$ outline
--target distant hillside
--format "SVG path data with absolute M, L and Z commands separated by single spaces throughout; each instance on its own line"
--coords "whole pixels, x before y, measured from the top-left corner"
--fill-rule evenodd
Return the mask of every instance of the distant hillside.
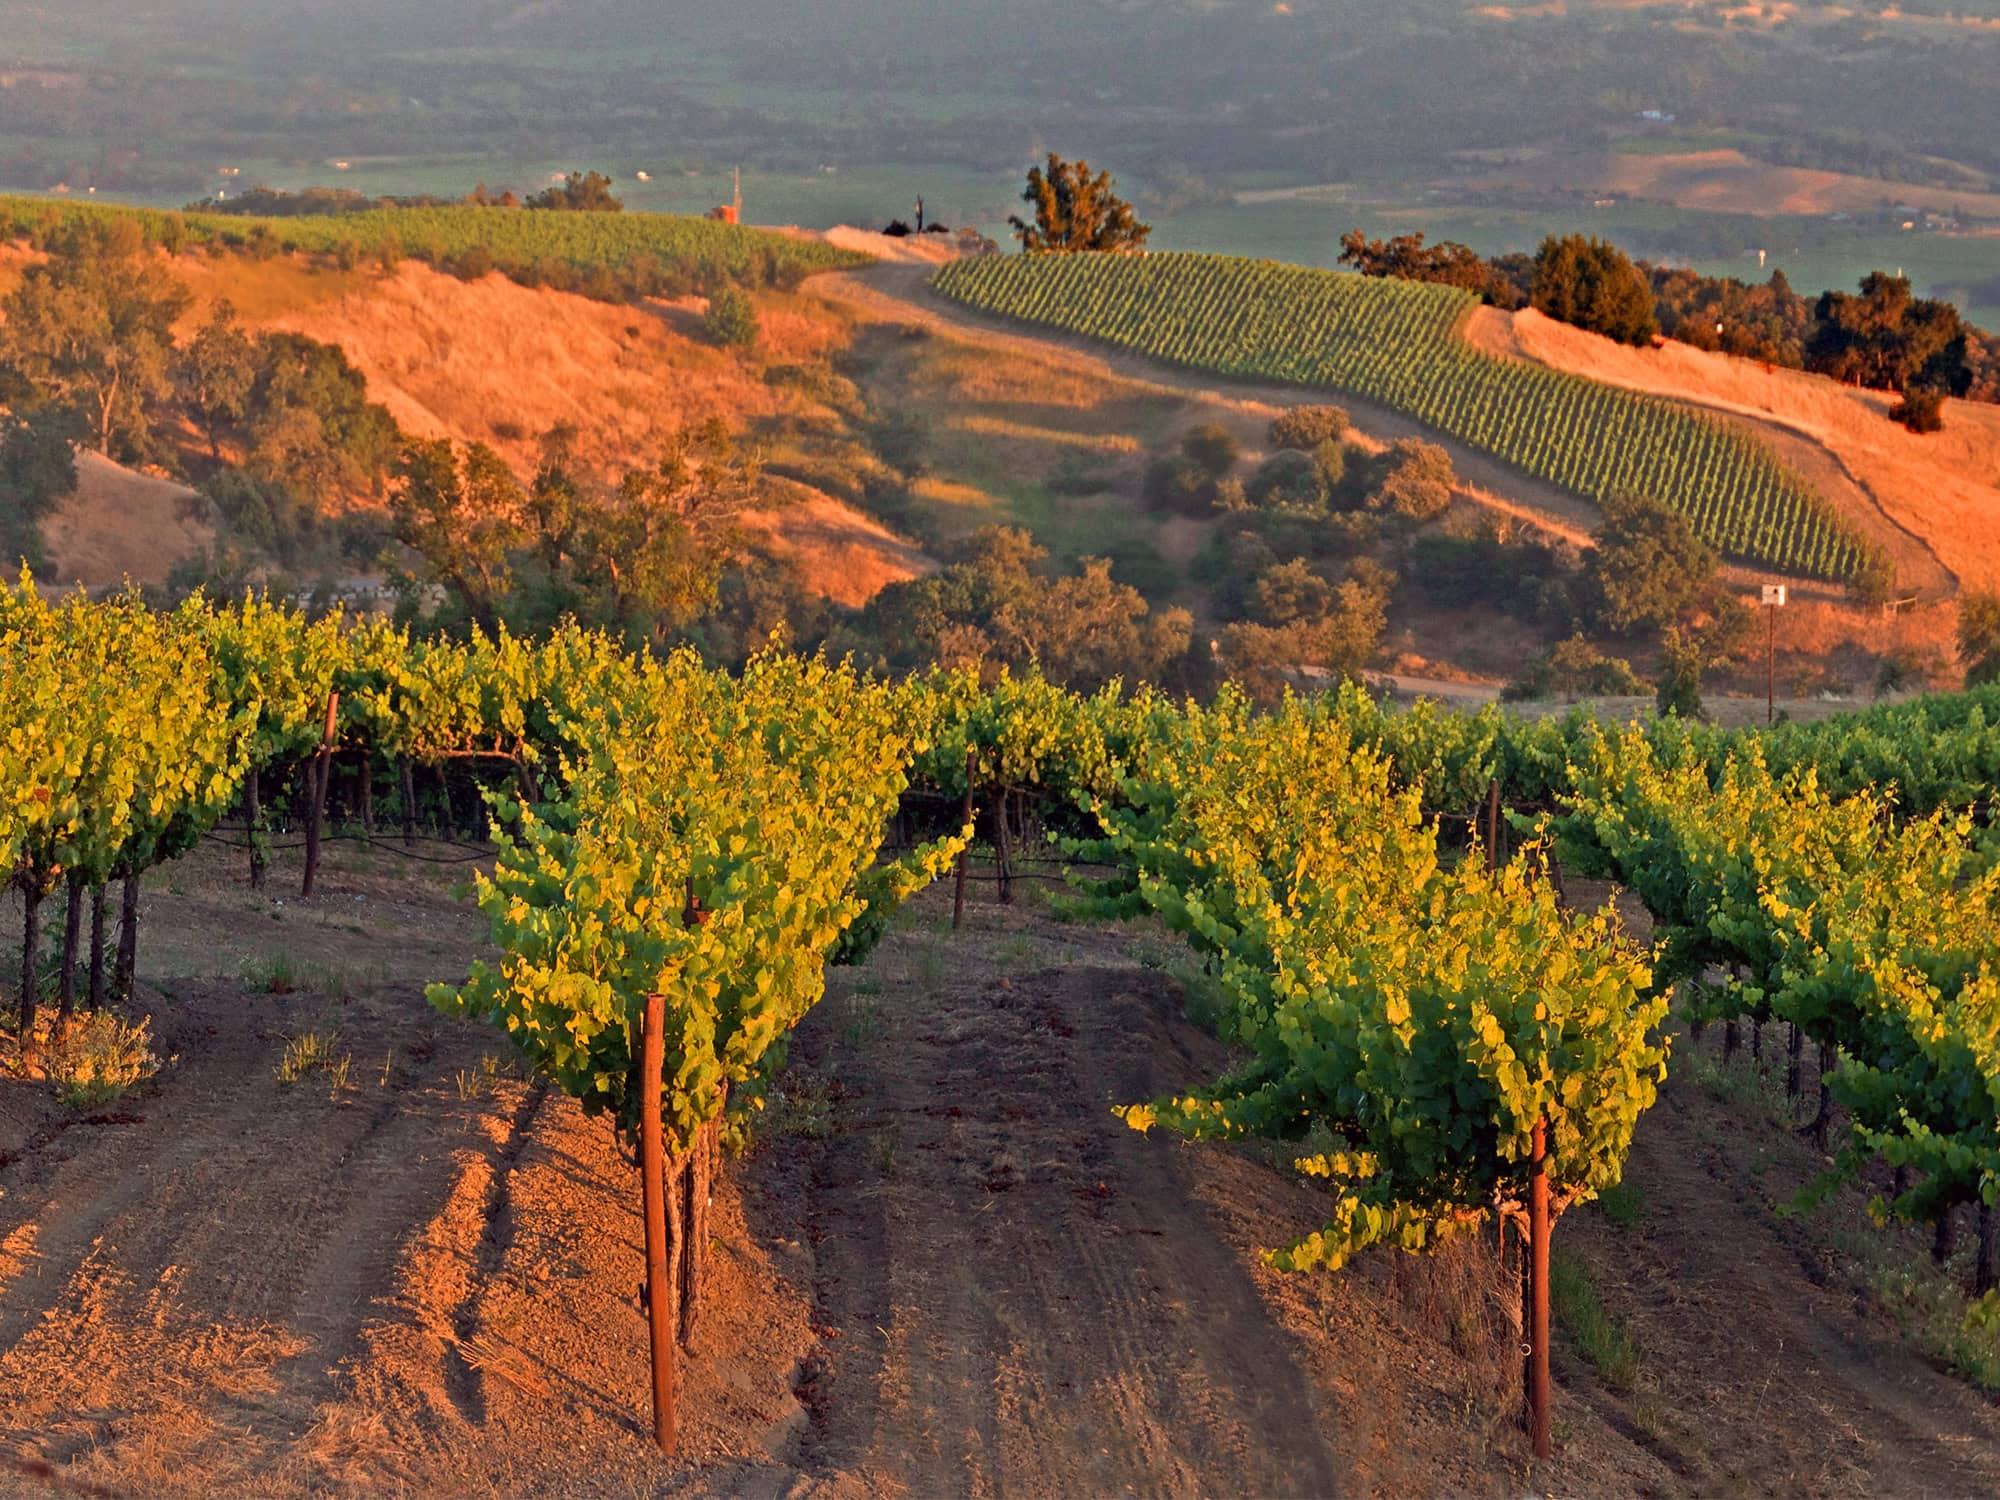
M 1889 552 L 1905 588 L 1948 593 L 1955 587 L 2000 589 L 2000 406 L 1951 400 L 1942 433 L 1919 436 L 1885 417 L 1897 397 L 1844 385 L 1825 377 L 1780 369 L 1671 341 L 1647 350 L 1630 348 L 1526 310 L 1512 315 L 1482 307 L 1467 324 L 1472 340 L 1490 352 L 1718 412 L 1756 420 L 1773 442 L 1800 442 L 1818 451 L 1820 487 L 1848 521 Z
M 183 253 L 162 259 L 193 299 L 178 328 L 184 340 L 224 301 L 252 332 L 295 332 L 340 348 L 366 378 L 369 393 L 410 436 L 486 443 L 522 475 L 532 472 L 543 436 L 558 425 L 574 430 L 577 457 L 607 478 L 652 460 L 669 433 L 715 418 L 749 438 L 810 414 L 811 400 L 763 378 L 761 366 L 700 337 L 701 296 L 616 302 L 514 281 L 496 272 L 468 278 L 410 259 L 343 269 L 333 254 L 244 254 L 227 248 L 248 220 L 190 218 Z M 269 221 L 312 242 L 359 219 L 406 241 L 441 223 L 472 244 L 516 228 L 592 272 L 628 255 L 705 255 L 761 256 L 790 272 L 867 262 L 868 256 L 812 238 L 660 216 L 452 209 Z M 52 576 L 94 587 L 165 583 L 172 569 L 218 540 L 186 485 L 148 477 L 88 451 L 79 457 L 79 489 L 42 525 Z M 919 575 L 932 565 L 922 551 L 844 501 L 795 480 L 777 479 L 770 504 L 741 518 L 761 547 L 793 564 L 806 590 L 857 607 L 887 583 Z M 758 294 L 761 355 L 770 362 L 823 362 L 845 333 L 795 294 L 766 288 Z M 181 221 L 176 215 L 0 198 L 0 296 L 39 253 L 4 241 L 8 225 L 46 228 L 50 213 L 136 217 L 156 237 Z M 209 251 L 185 252 L 207 234 Z
M 702 295 L 595 297 L 407 259 L 343 266 L 337 254 L 255 253 L 214 243 L 137 251 L 192 296 L 173 333 L 184 347 L 226 300 L 244 331 L 334 345 L 375 402 L 410 436 L 487 444 L 522 479 L 537 467 L 544 435 L 561 426 L 575 463 L 612 481 L 652 462 L 675 431 L 718 418 L 763 456 L 760 499 L 740 520 L 775 570 L 755 565 L 729 584 L 723 628 L 754 644 L 781 623 L 795 639 L 882 662 L 893 652 L 991 647 L 1015 663 L 1040 658 L 1049 630 L 1101 641 L 1076 658 L 1100 669 L 1132 619 L 1184 619 L 1190 674 L 1263 647 L 1310 662 L 1318 645 L 1290 643 L 1294 620 L 1332 620 L 1326 599 L 1372 601 L 1370 665 L 1429 682 L 1471 674 L 1496 689 L 1593 624 L 1588 561 L 1600 519 L 1577 476 L 1688 473 L 1676 433 L 1749 476 L 1793 473 L 1829 493 L 1863 538 L 1886 545 L 1901 536 L 1880 505 L 1848 505 L 1838 460 L 1798 429 L 1707 415 L 1617 389 L 1621 376 L 1537 358 L 1523 346 L 1476 348 L 1461 336 L 1488 326 L 1450 291 L 1243 262 L 1264 278 L 1299 277 L 1407 316 L 1319 324 L 1237 295 L 1198 303 L 1128 297 L 1126 339 L 1089 348 L 1050 325 L 1005 327 L 925 291 L 943 248 L 855 232 L 771 235 L 812 255 L 850 246 L 866 269 L 751 290 L 755 344 L 723 348 L 705 331 Z M 86 458 L 85 485 L 42 526 L 54 578 L 97 584 L 204 576 L 221 589 L 274 569 L 302 585 L 375 570 L 389 536 L 381 481 L 299 491 L 318 529 L 288 551 L 279 511 L 263 514 Z M 1892 656 L 1903 679 L 1950 680 L 1950 610 L 1924 610 L 1888 622 L 1820 587 L 1787 615 L 1786 676 L 1802 695 L 1868 683 Z M 1264 477 L 1285 467 L 1278 419 L 1327 398 L 1291 370 L 1160 362 L 1143 352 L 1165 338 L 1197 338 L 1196 315 L 1269 358 L 1339 362 L 1349 411 L 1321 512 L 1261 511 Z M 126 455 L 197 483 L 254 457 L 247 425 L 214 456 L 186 411 L 167 400 L 156 412 L 157 444 Z M 1438 501 L 1388 525 L 1379 510 L 1405 465 L 1444 463 Z M 1927 600 L 1952 592 L 1954 572 L 1916 544 L 1897 563 Z M 1598 631 L 1593 648 L 1652 673 L 1653 634 Z M 1062 268 L 1005 255 L 946 274 L 1051 277 Z M 46 253 L 20 244 L 0 249 L 0 295 Z M 1221 455 L 1192 490 L 1183 484 L 1194 452 Z M 1716 495 L 1731 471 L 1712 462 L 1692 480 Z M 1728 569 L 1717 587 L 1738 598 L 1754 580 Z M 1112 267 L 1170 269 L 1184 258 L 1161 255 Z
M 1843 582 L 1863 570 L 1869 550 L 1805 479 L 1752 437 L 1708 418 L 1545 368 L 1490 358 L 1460 336 L 1475 307 L 1471 295 L 1444 286 L 1374 279 L 1213 255 L 995 258 L 947 265 L 934 280 L 937 290 L 976 308 L 1103 339 L 1198 369 L 1351 391 L 1401 410 L 1529 474 L 1593 500 L 1630 492 L 1686 514 L 1698 534 L 1729 555 L 1807 577 Z
M 549 211 L 462 205 L 278 217 L 191 213 L 65 201 L 48 197 L 0 196 L 0 240 L 45 234 L 68 217 L 124 217 L 137 221 L 152 241 L 169 246 L 213 244 L 265 254 L 288 250 L 339 257 L 345 261 L 415 258 L 437 265 L 460 263 L 470 254 L 485 257 L 478 265 L 533 284 L 560 284 L 563 272 L 613 279 L 628 278 L 635 269 L 654 276 L 756 280 L 789 284 L 811 272 L 866 263 L 866 256 L 814 239 L 680 215 Z

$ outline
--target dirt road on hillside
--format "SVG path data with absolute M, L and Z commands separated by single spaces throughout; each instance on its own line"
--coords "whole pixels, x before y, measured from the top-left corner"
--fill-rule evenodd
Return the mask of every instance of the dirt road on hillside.
M 887 264 L 815 278 L 814 286 L 832 299 L 868 306 L 878 317 L 888 311 L 914 325 L 1026 350 L 1056 348 L 1090 362 L 1100 371 L 1143 386 L 1255 404 L 1272 410 L 1329 399 L 1350 412 L 1363 439 L 1378 449 L 1403 437 L 1419 437 L 1446 448 L 1461 479 L 1460 492 L 1494 512 L 1522 521 L 1578 548 L 1589 547 L 1602 516 L 1595 506 L 1562 489 L 1521 473 L 1490 456 L 1362 396 L 1277 383 L 1229 379 L 1171 364 L 1056 328 L 1034 328 L 953 302 L 930 291 L 931 267 Z M 1657 388 L 1593 367 L 1586 374 L 1700 409 L 1754 434 L 1823 493 L 1872 540 L 1885 547 L 1897 564 L 1900 583 L 1926 600 L 1954 594 L 1959 582 L 1928 541 L 1912 531 L 1819 428 L 1719 397 L 1696 401 L 1689 388 Z M 1471 343 L 1495 357 L 1550 364 L 1522 345 L 1504 315 L 1478 308 L 1466 328 Z M 1798 600 L 1841 601 L 1846 597 L 1839 588 L 1799 581 L 1792 590 Z M 1763 570 L 1732 565 L 1725 571 L 1734 587 L 1754 589 L 1765 576 Z
M 1982 472 L 1994 468 L 1994 448 L 1980 430 L 1992 426 L 1978 406 L 1957 402 L 1950 427 L 1958 450 L 1948 455 L 1887 420 L 1887 400 L 1806 372 L 1784 370 L 1666 340 L 1647 350 L 1634 349 L 1535 314 L 1479 307 L 1464 325 L 1467 341 L 1492 356 L 1545 366 L 1709 413 L 1748 430 L 1802 475 L 1893 560 L 1901 587 L 1931 600 L 1956 593 L 1961 581 L 1928 533 L 1935 528 L 1963 565 L 1966 524 L 1955 513 L 1970 509 L 1974 529 L 1992 512 L 1990 480 L 1985 508 L 1974 499 Z
M 930 292 L 931 267 L 884 264 L 815 277 L 810 286 L 833 301 L 860 305 L 872 314 L 988 345 L 997 344 L 1027 353 L 1061 350 L 1099 372 L 1141 388 L 1199 395 L 1258 407 L 1273 415 L 1285 408 L 1319 402 L 1337 402 L 1355 422 L 1352 440 L 1375 452 L 1402 438 L 1419 437 L 1446 448 L 1460 479 L 1459 492 L 1488 507 L 1539 528 L 1573 545 L 1587 546 L 1600 518 L 1595 508 L 1555 486 L 1516 473 L 1489 457 L 1390 409 L 1350 393 L 1269 382 L 1230 379 L 1187 369 L 1054 328 L 1028 330 L 1013 320 L 983 314 Z

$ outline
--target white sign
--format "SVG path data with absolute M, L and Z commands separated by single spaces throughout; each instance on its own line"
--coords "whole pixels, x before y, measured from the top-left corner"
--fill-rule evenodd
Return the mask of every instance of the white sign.
M 1784 585 L 1767 585 L 1761 587 L 1761 603 L 1765 606 L 1782 606 L 1786 603 L 1787 589 Z

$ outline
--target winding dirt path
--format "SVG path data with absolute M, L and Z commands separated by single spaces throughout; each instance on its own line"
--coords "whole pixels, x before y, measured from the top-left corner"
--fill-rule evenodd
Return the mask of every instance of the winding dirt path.
M 1191 395 L 1251 412 L 1264 421 L 1291 406 L 1336 402 L 1353 419 L 1352 441 L 1374 453 L 1403 438 L 1421 438 L 1445 448 L 1459 477 L 1458 492 L 1478 503 L 1580 547 L 1588 547 L 1600 516 L 1595 507 L 1560 488 L 1520 474 L 1487 455 L 1385 406 L 1348 393 L 1273 382 L 1234 380 L 1176 366 L 1058 329 L 1028 329 L 1018 322 L 979 312 L 933 293 L 928 282 L 934 267 L 880 263 L 863 269 L 816 276 L 808 285 L 826 298 L 879 320 L 892 321 L 983 346 L 998 346 L 1029 358 L 1057 359 L 1102 379 L 1123 382 L 1137 391 Z
M 1744 426 L 1807 478 L 1895 562 L 1900 583 L 1926 602 L 1949 598 L 1964 583 L 2000 579 L 2000 456 L 2000 424 L 1985 410 L 1955 402 L 1956 428 L 1943 439 L 1912 439 L 1882 417 L 1886 403 L 1793 371 L 1764 375 L 1752 392 L 1739 362 L 1674 345 L 1648 355 L 1527 315 L 1477 308 L 1464 333 L 1474 346 L 1496 357 L 1538 363 L 1704 410 Z M 1196 395 L 1269 411 L 1319 400 L 1335 400 L 1354 417 L 1364 446 L 1378 449 L 1402 437 L 1423 437 L 1450 452 L 1467 498 L 1579 547 L 1588 547 L 1601 515 L 1590 503 L 1363 397 L 1272 382 L 1232 380 L 1176 366 L 1061 330 L 1034 328 L 965 307 L 931 292 L 929 266 L 883 264 L 814 279 L 828 299 L 962 338 L 1079 362 L 1094 373 L 1149 389 Z M 1837 600 L 1839 591 L 1801 585 L 1805 596 Z

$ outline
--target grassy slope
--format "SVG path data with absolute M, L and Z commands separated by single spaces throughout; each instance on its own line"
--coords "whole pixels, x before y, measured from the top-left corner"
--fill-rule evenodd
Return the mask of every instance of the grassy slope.
M 225 299 L 253 329 L 296 331 L 340 346 L 368 379 L 370 391 L 413 436 L 489 443 L 521 473 L 533 469 L 541 436 L 560 422 L 577 427 L 582 457 L 608 476 L 649 461 L 670 431 L 719 416 L 735 431 L 758 435 L 835 419 L 818 402 L 763 377 L 773 364 L 822 360 L 848 338 L 845 325 L 808 294 L 759 292 L 760 346 L 751 356 L 715 348 L 699 337 L 700 299 L 618 306 L 548 289 L 530 289 L 493 274 L 469 283 L 408 260 L 388 274 L 372 268 L 349 271 L 295 253 L 258 261 L 234 254 L 182 253 L 169 263 L 193 295 L 183 334 Z M 57 577 L 94 586 L 163 581 L 170 568 L 208 540 L 206 528 L 183 521 L 174 505 L 180 489 L 93 459 L 78 492 L 49 520 L 46 537 Z M 776 485 L 778 505 L 745 518 L 772 552 L 793 559 L 808 587 L 846 604 L 859 604 L 884 584 L 927 569 L 923 553 L 867 515 L 811 487 Z M 0 245 L 0 296 L 16 281 L 29 253 Z
M 1949 402 L 1943 433 L 1919 437 L 1885 418 L 1895 396 L 1848 387 L 1823 377 L 1766 368 L 1758 363 L 1671 342 L 1653 350 L 1634 350 L 1534 314 L 1505 315 L 1487 311 L 1481 315 L 1491 335 L 1487 346 L 1576 375 L 1711 408 L 1749 415 L 1800 435 L 1829 452 L 1878 511 L 1968 588 L 2000 588 L 2000 408 L 1989 404 Z M 1914 581 L 1924 559 L 1913 556 L 1897 570 Z

